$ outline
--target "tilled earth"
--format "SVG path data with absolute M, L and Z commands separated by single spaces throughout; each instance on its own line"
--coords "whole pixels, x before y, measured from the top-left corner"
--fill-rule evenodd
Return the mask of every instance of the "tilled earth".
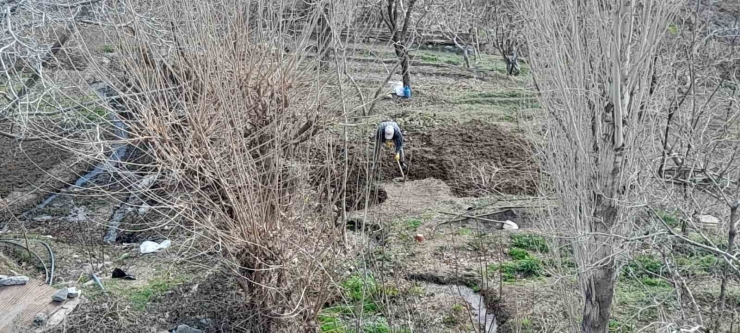
M 496 125 L 475 120 L 461 124 L 451 124 L 425 129 L 409 128 L 406 136 L 407 142 L 405 150 L 408 165 L 407 180 L 416 180 L 434 178 L 442 180 L 451 188 L 454 195 L 461 197 L 471 196 L 476 197 L 493 194 L 534 195 L 537 189 L 539 177 L 539 169 L 533 155 L 531 146 L 521 134 L 511 132 Z M 381 180 L 388 180 L 401 175 L 393 158 L 382 158 Z M 392 154 L 386 149 L 383 153 Z

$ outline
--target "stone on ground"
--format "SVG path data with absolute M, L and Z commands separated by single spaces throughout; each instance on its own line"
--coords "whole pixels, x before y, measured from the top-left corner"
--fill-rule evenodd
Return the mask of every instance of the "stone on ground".
M 0 286 L 9 286 L 20 285 L 24 285 L 29 281 L 29 277 L 23 276 L 13 276 L 11 277 L 6 277 L 2 279 L 0 279 Z
M 61 288 L 52 296 L 52 300 L 56 302 L 63 302 L 67 300 L 68 296 L 68 289 L 66 288 Z

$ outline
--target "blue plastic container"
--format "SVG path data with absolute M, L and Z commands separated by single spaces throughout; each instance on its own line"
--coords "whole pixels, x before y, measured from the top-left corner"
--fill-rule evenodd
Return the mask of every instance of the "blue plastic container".
M 408 86 L 404 86 L 403 90 L 404 94 L 404 98 L 410 98 L 412 93 L 411 92 L 411 88 Z

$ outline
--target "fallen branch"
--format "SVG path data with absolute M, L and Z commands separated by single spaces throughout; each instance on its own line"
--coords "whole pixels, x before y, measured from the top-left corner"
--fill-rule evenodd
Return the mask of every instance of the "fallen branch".
M 433 233 L 435 233 L 438 227 L 444 224 L 461 221 L 467 219 L 473 219 L 482 221 L 486 222 L 497 223 L 503 224 L 501 225 L 507 224 L 506 221 L 487 219 L 479 216 L 483 216 L 495 214 L 500 212 L 481 214 L 476 216 L 472 216 L 460 214 L 445 212 L 441 211 L 438 213 L 449 215 L 456 216 L 460 218 L 442 222 L 436 225 L 433 229 Z

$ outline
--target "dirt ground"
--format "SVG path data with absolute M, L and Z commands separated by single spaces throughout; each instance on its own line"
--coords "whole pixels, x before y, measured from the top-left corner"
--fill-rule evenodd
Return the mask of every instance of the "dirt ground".
M 418 130 L 414 128 L 407 129 L 409 144 L 405 150 L 409 166 L 407 178 L 413 180 L 433 178 L 442 180 L 449 185 L 456 196 L 481 196 L 495 194 L 534 195 L 539 181 L 538 168 L 532 154 L 530 144 L 519 134 L 513 133 L 494 124 L 486 123 L 480 120 L 473 120 L 466 123 Z M 390 171 L 390 166 L 386 162 L 383 169 Z
M 24 189 L 30 184 L 37 184 L 48 176 L 48 171 L 69 158 L 70 154 L 59 148 L 43 141 L 27 142 L 20 142 L 4 137 L 0 137 L 0 199 L 8 196 L 12 191 Z

